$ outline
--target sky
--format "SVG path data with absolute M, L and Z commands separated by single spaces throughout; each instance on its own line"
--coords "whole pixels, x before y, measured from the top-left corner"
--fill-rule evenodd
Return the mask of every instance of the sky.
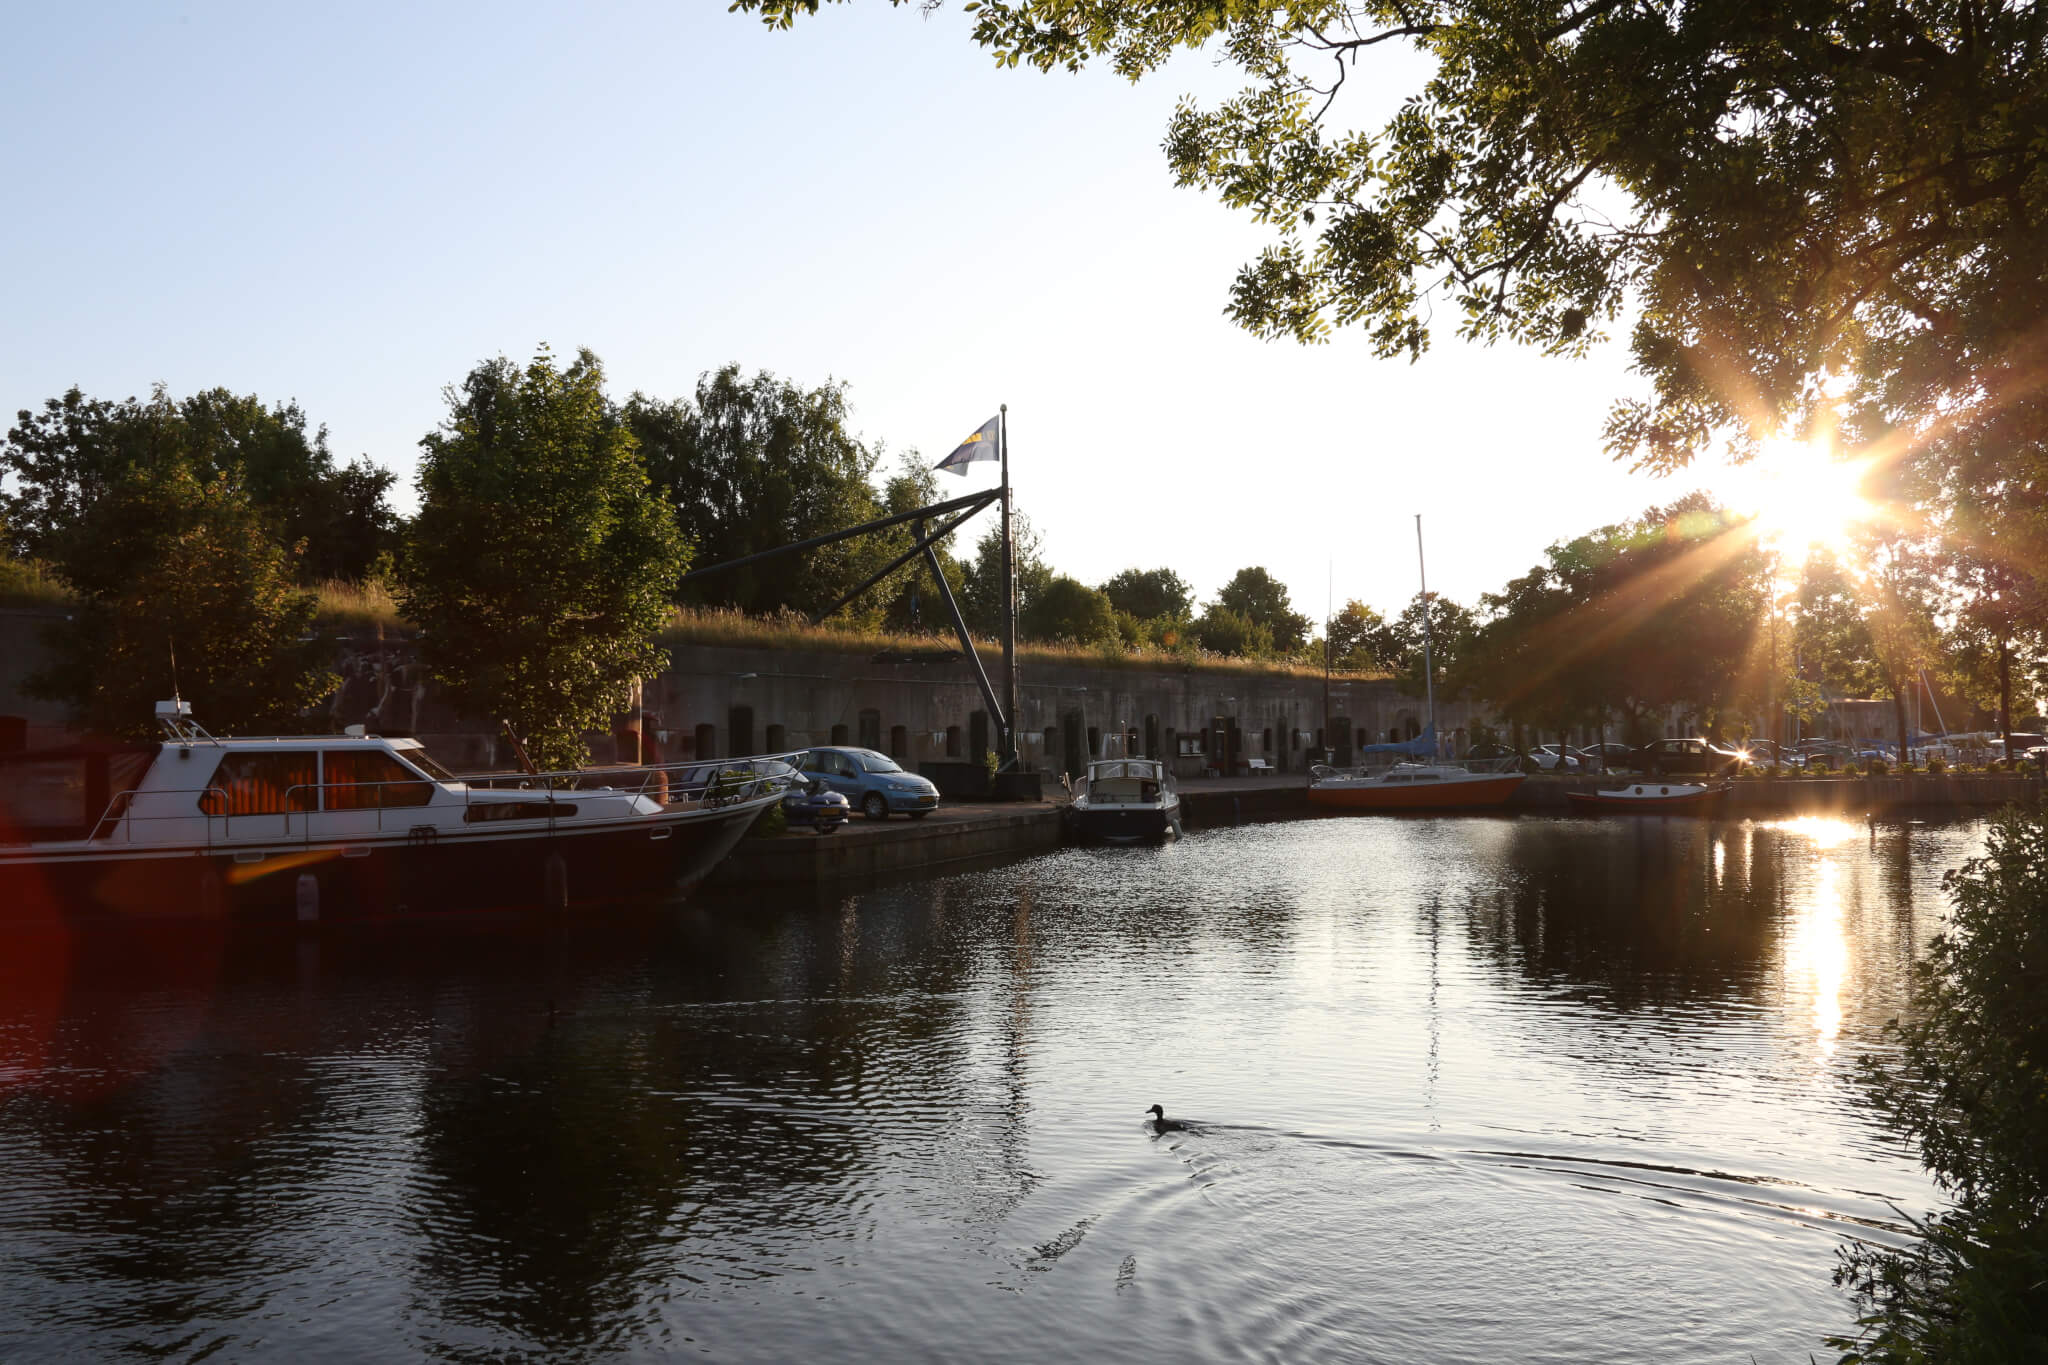
M 1093 584 L 1126 567 L 1172 566 L 1208 597 L 1243 565 L 1266 566 L 1312 618 L 1354 597 L 1391 613 L 1416 591 L 1414 514 L 1425 515 L 1431 588 L 1468 602 L 1539 561 L 1546 545 L 1670 499 L 1693 486 L 1626 472 L 1599 448 L 1608 403 L 1639 388 L 1617 344 L 1577 361 L 1459 343 L 1446 326 L 1420 364 L 1376 359 L 1358 335 L 1318 347 L 1254 339 L 1223 316 L 1231 277 L 1267 240 L 1259 228 L 1201 191 L 1175 189 L 1159 146 L 1176 100 L 1234 90 L 1233 72 L 1198 53 L 1135 86 L 1110 74 L 996 70 L 956 3 L 930 17 L 867 0 L 776 33 L 712 0 L 593 7 L 154 4 L 16 7 L 0 119 L 11 204 L 0 220 L 7 325 L 0 329 L 0 412 L 35 406 L 74 385 L 103 398 L 217 386 L 300 404 L 343 459 L 362 454 L 398 472 L 407 506 L 419 439 L 445 416 L 444 390 L 484 357 L 596 351 L 614 394 L 687 395 L 701 373 L 732 361 L 810 384 L 845 381 L 860 435 L 933 462 L 1007 402 L 1017 503 L 1041 531 L 1053 567 Z M 1417 57 L 1388 49 L 1347 90 L 1350 121 L 1373 124 L 1426 74 Z M 993 481 L 982 465 L 947 494 Z

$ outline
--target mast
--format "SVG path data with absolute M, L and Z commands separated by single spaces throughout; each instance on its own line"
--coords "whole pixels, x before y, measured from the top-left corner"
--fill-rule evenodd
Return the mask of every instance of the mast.
M 1003 640 L 1004 682 L 1000 764 L 1005 768 L 1017 768 L 1020 758 L 1016 735 L 1018 721 L 1019 691 L 1016 657 L 1017 635 L 1017 608 L 1012 496 L 1009 478 L 1007 430 L 1007 406 L 1004 402 L 999 409 L 998 441 L 1000 457 L 1003 602 Z
M 1426 565 L 1424 557 L 1421 516 L 1418 512 L 1415 516 L 1418 551 L 1418 566 L 1421 597 L 1424 641 L 1424 666 L 1429 730 L 1432 740 L 1432 758 L 1440 755 L 1441 746 L 1434 701 L 1430 606 L 1426 583 Z

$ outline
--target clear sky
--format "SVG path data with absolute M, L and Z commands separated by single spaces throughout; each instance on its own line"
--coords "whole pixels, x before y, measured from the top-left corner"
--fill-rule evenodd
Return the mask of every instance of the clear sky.
M 1019 504 L 1041 528 L 1054 566 L 1093 583 L 1126 566 L 1174 566 L 1206 596 L 1244 564 L 1264 564 L 1319 618 L 1327 588 L 1392 611 L 1414 591 L 1413 513 L 1426 513 L 1432 587 L 1467 601 L 1537 561 L 1545 545 L 1684 491 L 1611 464 L 1598 446 L 1607 401 L 1633 386 L 1618 347 L 1578 363 L 1460 345 L 1446 330 L 1420 365 L 1375 360 L 1358 337 L 1315 348 L 1254 340 L 1222 316 L 1231 276 L 1265 241 L 1252 224 L 1199 191 L 1175 190 L 1158 146 L 1176 97 L 1232 89 L 1231 72 L 1194 56 L 1146 82 L 994 69 L 955 4 L 930 19 L 872 0 L 775 34 L 713 0 L 659 0 L 600 7 L 154 4 L 16 7 L 0 116 L 11 202 L 0 218 L 7 323 L 0 331 L 0 409 L 32 406 L 74 384 L 105 397 L 215 386 L 300 402 L 344 458 L 364 453 L 411 481 L 418 439 L 443 416 L 442 390 L 484 356 L 593 348 L 617 393 L 687 394 L 699 373 L 731 360 L 808 382 L 848 380 L 860 433 L 935 460 L 1007 401 Z M 1393 52 L 1353 108 L 1369 122 L 1419 78 L 1416 58 Z

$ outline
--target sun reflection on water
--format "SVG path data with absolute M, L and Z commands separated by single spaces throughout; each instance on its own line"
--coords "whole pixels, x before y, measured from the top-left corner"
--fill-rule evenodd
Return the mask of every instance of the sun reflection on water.
M 1835 1052 L 1842 1024 L 1841 995 L 1849 964 L 1840 867 L 1827 851 L 1852 841 L 1860 832 L 1858 825 L 1845 820 L 1825 817 L 1804 817 L 1773 823 L 1772 828 L 1807 839 L 1815 855 L 1815 880 L 1794 912 L 1794 921 L 1787 945 L 1786 967 L 1789 980 L 1803 980 L 1811 990 L 1813 1028 L 1822 1053 L 1831 1057 Z

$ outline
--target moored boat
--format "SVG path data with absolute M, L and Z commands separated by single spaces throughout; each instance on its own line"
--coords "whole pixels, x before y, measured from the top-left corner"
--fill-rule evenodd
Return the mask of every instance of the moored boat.
M 189 704 L 175 700 L 156 707 L 164 737 L 158 745 L 14 754 L 0 768 L 0 921 L 193 915 L 309 920 L 520 908 L 685 894 L 700 882 L 790 784 L 794 769 L 779 757 L 529 775 L 459 778 L 436 764 L 416 740 L 365 736 L 214 737 L 193 721 Z
M 1378 771 L 1312 768 L 1308 796 L 1311 805 L 1332 809 L 1357 810 L 1429 810 L 1482 808 L 1504 804 L 1525 778 L 1520 772 L 1474 771 L 1452 763 L 1399 763 Z
M 1729 789 L 1726 785 L 1638 782 L 1626 787 L 1608 791 L 1565 793 L 1570 806 L 1577 811 L 1655 814 L 1675 814 L 1707 810 L 1716 805 Z
M 1077 833 L 1085 838 L 1120 843 L 1133 843 L 1176 836 L 1180 828 L 1180 797 L 1167 766 L 1157 759 L 1115 758 L 1090 761 L 1086 775 L 1076 784 L 1068 814 Z

